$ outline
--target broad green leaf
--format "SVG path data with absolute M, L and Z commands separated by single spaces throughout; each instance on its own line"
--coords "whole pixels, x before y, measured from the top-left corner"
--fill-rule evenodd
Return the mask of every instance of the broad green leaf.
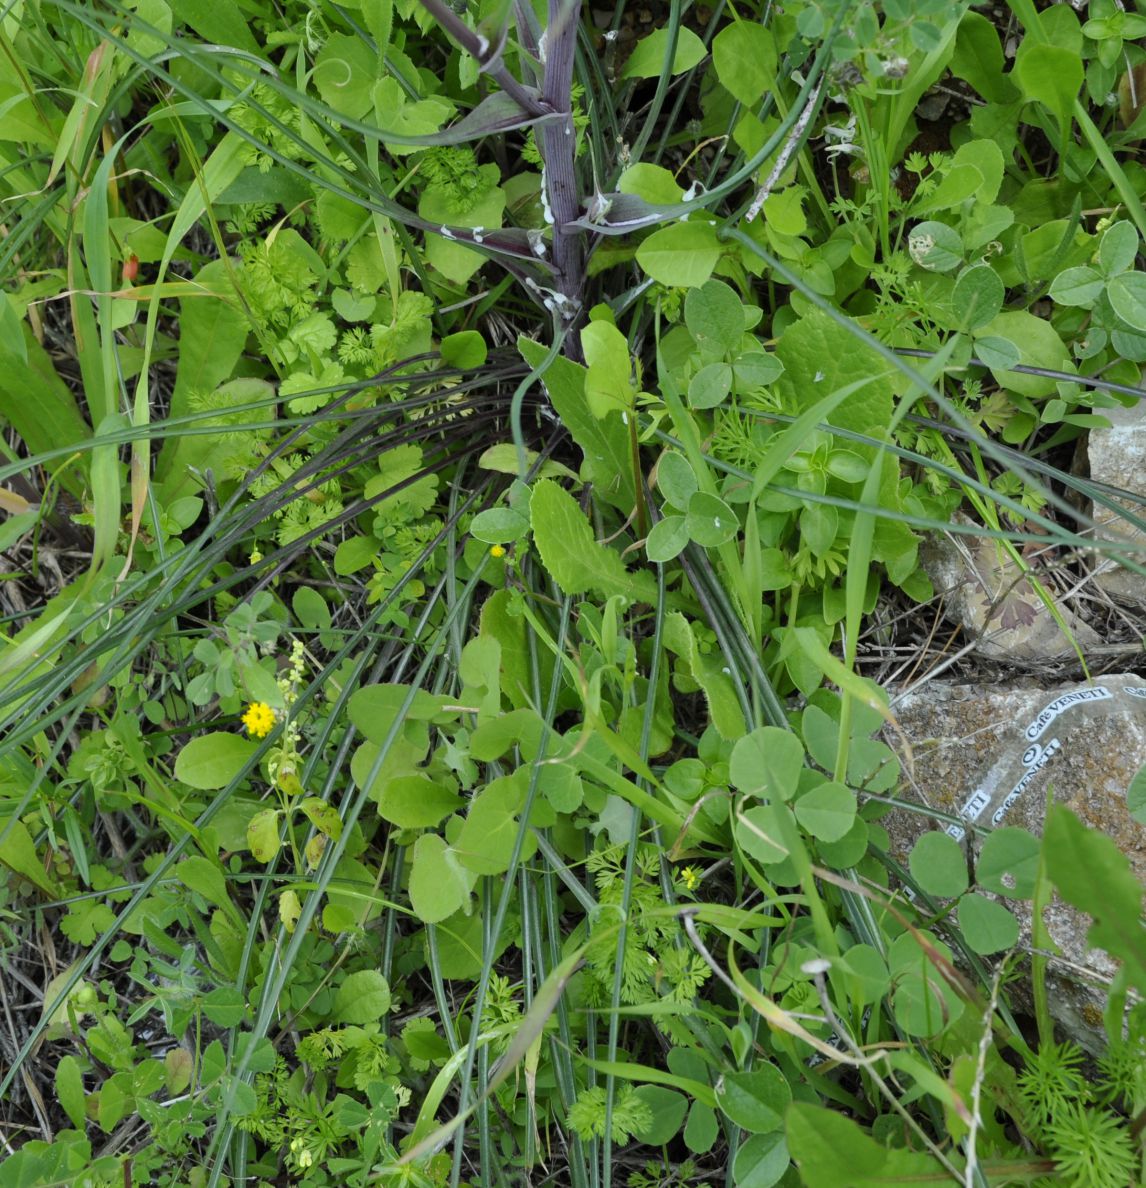
M 426 924 L 441 922 L 464 906 L 469 900 L 469 881 L 456 856 L 438 834 L 428 833 L 419 837 L 413 846 L 409 893 L 415 915 Z
M 663 73 L 670 44 L 670 30 L 662 27 L 639 41 L 626 63 L 621 78 L 657 78 Z M 676 46 L 668 73 L 675 76 L 699 64 L 706 55 L 704 44 L 694 32 L 682 25 L 677 28 Z
M 54 881 L 45 870 L 43 863 L 37 855 L 34 842 L 30 832 L 20 819 L 11 817 L 0 819 L 0 863 L 32 883 L 49 896 L 56 898 L 61 894 Z
M 689 543 L 689 532 L 686 518 L 682 515 L 670 515 L 665 517 L 652 527 L 646 540 L 646 555 L 651 563 L 666 563 L 677 557 Z
M 332 1021 L 339 1024 L 353 1024 L 360 1025 L 376 1023 L 389 1012 L 391 1004 L 391 991 L 386 978 L 377 970 L 363 970 L 347 975 L 335 993 L 332 1014 Z
M 596 541 L 590 523 L 582 513 L 575 499 L 553 480 L 543 480 L 534 487 L 530 503 L 534 540 L 546 569 L 565 594 L 579 594 L 594 591 L 606 597 L 621 594 L 631 602 L 655 603 L 656 587 L 650 574 L 642 572 L 629 573 L 618 552 Z
M 708 280 L 720 256 L 721 250 L 715 227 L 707 222 L 672 223 L 654 232 L 640 244 L 636 256 L 638 264 L 653 280 L 670 287 L 699 287 Z
M 767 1134 L 757 1134 L 750 1138 L 738 1149 L 733 1164 L 733 1183 L 736 1188 L 771 1188 L 783 1178 L 791 1162 L 785 1135 L 780 1131 Z
M 960 145 L 952 158 L 952 167 L 973 166 L 983 178 L 982 185 L 975 195 L 977 206 L 985 206 L 993 203 L 999 191 L 1004 173 L 1005 161 L 1001 150 L 995 141 L 986 139 L 975 139 Z
M 74 396 L 57 372 L 47 352 L 21 321 L 14 332 L 19 338 L 0 342 L 0 415 L 18 434 L 30 453 L 41 453 L 82 444 L 90 438 L 91 431 L 81 412 Z M 60 483 L 76 496 L 85 495 L 83 478 L 71 466 L 60 469 Z
M 1061 125 L 1066 125 L 1083 82 L 1083 64 L 1079 55 L 1061 46 L 1038 41 L 1031 37 L 1024 37 L 1020 44 L 1012 72 L 1022 91 L 1025 98 L 1042 103 L 1053 113 Z
M 1107 296 L 1116 314 L 1130 326 L 1136 330 L 1146 332 L 1146 273 L 1136 272 L 1123 272 L 1110 280 L 1107 286 Z
M 1069 306 L 1090 307 L 1098 298 L 1105 287 L 1105 280 L 1096 270 L 1088 266 L 1075 266 L 1064 270 L 1055 277 L 1049 288 L 1049 295 L 1057 304 Z
M 1104 231 L 1099 245 L 1098 266 L 1107 278 L 1111 278 L 1130 269 L 1133 265 L 1139 249 L 1140 241 L 1139 233 L 1133 223 L 1127 220 L 1119 220 Z
M 515 708 L 522 708 L 530 704 L 534 672 L 530 648 L 527 643 L 524 619 L 512 613 L 513 593 L 503 589 L 494 592 L 482 605 L 480 615 L 480 633 L 493 636 L 500 643 L 502 668 L 501 683 L 503 692 Z M 554 661 L 550 652 L 537 657 L 540 688 L 548 688 Z
M 300 585 L 294 593 L 291 604 L 293 612 L 301 625 L 309 630 L 328 631 L 331 624 L 331 612 L 326 600 L 317 590 L 310 586 Z
M 554 409 L 584 455 L 583 475 L 593 482 L 596 494 L 628 516 L 635 504 L 636 490 L 629 433 L 619 413 L 612 413 L 600 420 L 592 415 L 585 398 L 585 368 L 559 355 L 544 373 L 543 381 Z M 521 336 L 517 344 L 520 353 L 531 368 L 540 367 L 547 354 L 546 347 Z
M 783 838 L 783 827 L 778 814 L 787 811 L 782 804 L 768 804 L 747 808 L 737 814 L 734 829 L 736 840 L 741 850 L 762 865 L 771 865 L 783 862 L 789 857 L 790 852 Z
M 178 863 L 174 869 L 174 874 L 185 886 L 201 895 L 211 904 L 222 909 L 231 916 L 238 917 L 238 911 L 228 892 L 225 876 L 219 866 L 203 856 L 194 855 Z
M 807 192 L 802 186 L 793 184 L 771 194 L 765 201 L 762 209 L 765 221 L 769 228 L 784 236 L 799 236 L 804 234 L 807 229 L 807 217 L 803 203 Z
M 207 993 L 202 1000 L 203 1013 L 210 1021 L 220 1027 L 231 1029 L 238 1027 L 243 1021 L 247 1013 L 248 1004 L 246 998 L 233 986 L 219 986 Z
M 521 745 L 523 758 L 531 761 L 537 756 L 544 725 L 539 715 L 533 709 L 525 707 L 513 710 L 489 719 L 479 724 L 470 737 L 470 752 L 473 758 L 481 762 L 491 762 L 500 758 L 516 745 Z
M 1111 956 L 1124 962 L 1129 980 L 1141 991 L 1146 991 L 1146 948 L 1142 932 L 1143 888 L 1132 872 L 1128 858 L 1113 840 L 1097 830 L 1089 829 L 1066 806 L 1055 804 L 1048 812 L 1043 837 L 1043 860 L 1046 871 L 1063 899 L 1088 914 L 1094 920 L 1088 934 L 1088 943 L 1106 950 Z
M 915 225 L 909 233 L 908 242 L 908 252 L 915 263 L 930 271 L 949 272 L 963 263 L 963 246 L 959 234 L 947 224 L 935 221 L 925 221 Z
M 844 785 L 836 782 L 826 782 L 815 787 L 797 799 L 794 806 L 796 817 L 802 827 L 816 839 L 825 842 L 833 842 L 842 839 L 851 829 L 856 818 L 857 804 L 855 793 Z
M 885 993 L 890 983 L 890 977 L 886 962 L 878 949 L 866 944 L 857 944 L 850 947 L 836 961 L 836 965 L 855 981 L 849 981 L 849 996 L 860 1005 L 869 1005 L 879 1001 Z M 857 985 L 859 993 L 855 993 Z
M 618 192 L 626 194 L 635 195 L 654 205 L 675 205 L 682 200 L 684 193 L 671 171 L 663 167 L 649 163 L 640 162 L 629 167 L 623 172 L 618 182 Z
M 804 762 L 804 750 L 797 736 L 792 732 L 776 727 L 759 727 L 736 741 L 730 758 L 729 771 L 732 784 L 742 792 L 773 801 L 790 799 L 795 795 Z
M 733 374 L 738 392 L 751 391 L 760 387 L 765 387 L 775 382 L 783 372 L 785 365 L 775 356 L 762 351 L 750 351 L 737 357 L 732 364 Z
M 172 394 L 170 416 L 183 416 L 192 411 L 192 398 L 195 393 L 210 392 L 231 379 L 252 327 L 239 296 L 232 283 L 233 267 L 220 260 L 212 260 L 199 269 L 194 278 L 194 294 L 180 302 L 178 363 L 174 390 Z M 279 254 L 269 257 L 281 266 L 289 253 L 285 250 L 293 241 L 288 237 L 279 247 Z M 161 453 L 160 464 L 169 468 L 169 446 Z M 273 410 L 267 409 L 260 414 L 260 419 L 267 419 Z
M 735 512 L 720 498 L 703 491 L 697 491 L 690 498 L 687 509 L 686 524 L 690 539 L 705 548 L 715 548 L 728 543 L 736 538 L 740 529 L 740 522 Z
M 959 927 L 966 942 L 971 950 L 981 955 L 986 955 L 1011 948 L 1019 937 L 1019 925 L 1013 914 L 1003 905 L 976 893 L 969 893 L 960 898 L 957 911 Z
M 719 735 L 726 740 L 738 739 L 744 734 L 745 726 L 744 718 L 732 679 L 724 670 L 720 653 L 706 655 L 701 652 L 694 628 L 680 611 L 671 611 L 665 616 L 664 639 L 665 647 L 680 657 L 689 675 L 705 696 L 712 722 Z
M 959 24 L 954 54 L 950 62 L 950 70 L 955 76 L 968 82 L 985 99 L 994 104 L 1010 104 L 1017 96 L 1017 90 L 1012 80 L 1004 70 L 1005 61 L 998 30 L 994 22 L 976 11 L 966 11 Z
M 698 288 L 691 289 L 686 295 L 684 309 L 686 326 L 701 350 L 702 358 L 721 358 L 731 353 L 739 346 L 744 335 L 744 305 L 739 295 L 723 281 L 711 279 Z
M 823 709 L 813 703 L 804 709 L 801 719 L 801 732 L 809 754 L 816 764 L 826 771 L 833 771 L 837 758 L 839 727 L 837 721 Z
M 435 826 L 446 816 L 462 805 L 461 799 L 453 792 L 424 775 L 394 776 L 383 783 L 378 800 L 378 813 L 384 819 L 402 828 L 427 828 Z
M 785 1128 L 789 1151 L 807 1188 L 885 1188 L 892 1184 L 906 1185 L 939 1182 L 950 1176 L 932 1156 L 898 1147 L 888 1147 L 870 1136 L 854 1121 L 841 1113 L 802 1101 L 792 1103 L 785 1116 Z
M 369 566 L 379 554 L 379 547 L 373 536 L 361 535 L 353 535 L 342 541 L 338 546 L 335 552 L 333 567 L 336 574 L 341 577 L 349 576 Z
M 176 779 L 197 790 L 217 790 L 225 787 L 234 780 L 258 750 L 258 744 L 234 734 L 215 731 L 196 737 L 184 746 L 175 761 L 174 772 Z
M 1034 894 L 1038 875 L 1040 840 L 1027 830 L 1017 827 L 999 827 L 988 834 L 981 847 L 975 869 L 977 882 L 985 889 L 1010 898 L 1030 898 Z
M 968 886 L 967 861 L 961 846 L 948 834 L 940 830 L 932 830 L 922 835 L 916 842 L 909 857 L 909 867 L 914 878 L 927 894 L 940 897 L 950 898 L 960 895 Z
M 217 474 L 225 474 L 228 467 L 248 466 L 250 458 L 250 431 L 244 427 L 254 422 L 274 420 L 274 408 L 245 409 L 241 406 L 266 401 L 275 395 L 274 388 L 264 380 L 253 378 L 238 378 L 222 384 L 211 393 L 211 402 L 219 411 L 198 421 L 198 430 L 216 428 L 216 433 L 181 434 L 172 439 L 175 443 L 169 455 L 162 453 L 156 471 L 164 477 L 158 491 L 163 501 L 168 504 L 182 496 L 201 489 L 201 474 L 207 467 Z
M 440 349 L 443 362 L 448 366 L 470 371 L 479 369 L 485 362 L 487 357 L 487 347 L 484 339 L 478 331 L 467 330 L 445 336 L 441 341 Z
M 15 307 L 10 296 L 5 292 L 0 291 L 0 357 L 14 356 L 19 365 L 27 366 L 28 359 L 22 319 Z
M 55 1089 L 57 1099 L 75 1128 L 83 1133 L 86 1127 L 86 1095 L 81 1068 L 75 1056 L 66 1053 L 58 1062 L 55 1075 Z
M 825 416 L 814 415 L 811 424 L 803 425 L 801 432 L 811 432 L 819 420 L 867 435 L 889 424 L 892 410 L 892 390 L 889 366 L 872 347 L 822 312 L 815 309 L 787 329 L 777 343 L 776 354 L 786 370 L 775 382 L 776 389 L 802 413 L 824 401 Z M 849 448 L 865 456 L 874 456 L 874 448 L 849 444 Z M 786 432 L 788 441 L 797 441 L 794 424 Z
M 507 871 L 520 826 L 517 816 L 523 804 L 523 790 L 520 780 L 512 776 L 496 778 L 473 800 L 461 830 L 453 845 L 453 850 L 460 865 L 477 874 L 494 875 Z M 527 835 L 525 853 L 529 852 L 531 835 Z
M 721 30 L 712 43 L 713 64 L 721 85 L 743 104 L 752 106 L 772 87 L 776 74 L 777 56 L 774 35 L 770 29 L 748 20 L 738 20 Z
M 479 467 L 501 473 L 517 476 L 519 472 L 519 454 L 515 444 L 504 442 L 489 447 L 482 453 L 478 461 Z M 562 464 L 552 459 L 539 460 L 540 456 L 537 451 L 525 449 L 526 464 L 531 467 L 539 463 L 536 472 L 538 477 L 561 477 L 579 481 L 577 474 Z
M 1131 817 L 1141 825 L 1146 825 L 1146 766 L 1142 766 L 1134 776 L 1127 790 L 1127 804 Z
M 437 132 L 454 111 L 448 100 L 435 96 L 412 101 L 408 100 L 401 86 L 395 78 L 387 76 L 375 83 L 371 90 L 373 110 L 388 150 L 395 155 L 409 154 L 423 149 L 424 145 L 403 143 L 386 139 L 387 134 L 409 137 L 423 136 Z M 333 70 L 327 80 L 333 84 L 338 80 Z
M 246 832 L 247 846 L 255 860 L 262 863 L 269 863 L 278 852 L 281 844 L 280 829 L 281 811 L 268 809 L 256 813 L 249 821 Z
M 944 981 L 941 975 L 919 954 L 914 965 L 908 972 L 896 975 L 893 981 L 892 1007 L 897 1025 L 909 1035 L 920 1037 L 934 1036 L 945 1030 L 963 1013 L 964 1004 Z
M 237 48 L 257 57 L 261 57 L 261 50 L 239 8 L 233 5 L 219 4 L 214 0 L 180 0 L 177 10 L 180 21 L 184 22 L 208 43 Z
M 336 841 L 341 837 L 343 823 L 337 809 L 326 801 L 318 797 L 305 797 L 299 807 L 315 828 L 322 834 Z
M 705 1154 L 713 1148 L 719 1135 L 719 1123 L 716 1113 L 711 1107 L 700 1101 L 693 1101 L 682 1136 L 687 1149 L 694 1154 Z
M 760 1134 L 782 1130 L 784 1123 L 784 1114 L 792 1100 L 792 1093 L 787 1080 L 777 1066 L 769 1063 L 762 1063 L 750 1071 L 725 1073 L 716 1084 L 716 1097 L 719 1108 L 734 1124 L 750 1132 Z
M 374 108 L 374 90 L 381 64 L 377 54 L 360 38 L 336 32 L 327 38 L 315 61 L 313 72 L 314 83 L 324 102 L 333 109 L 354 119 L 361 119 Z M 394 83 L 398 96 L 403 94 Z
M 349 699 L 348 710 L 351 721 L 370 743 L 380 746 L 384 744 L 399 711 L 410 693 L 410 686 L 395 684 L 379 684 L 358 689 Z M 444 709 L 451 699 L 417 688 L 405 714 L 405 720 L 412 721 L 450 720 L 457 712 Z
M 1006 371 L 1019 365 L 1021 358 L 1019 348 L 1008 339 L 997 336 L 986 336 L 975 340 L 975 352 L 981 362 L 993 371 Z
M 920 214 L 956 209 L 983 189 L 985 182 L 982 172 L 973 165 L 952 163 L 946 170 L 934 191 L 922 201 L 913 213 Z
M 676 451 L 667 451 L 661 457 L 656 469 L 656 483 L 657 487 L 670 505 L 682 511 L 687 508 L 692 497 L 697 492 L 699 484 L 690 464 L 683 454 Z
M 433 186 L 424 191 L 419 201 L 418 212 L 422 218 L 441 225 L 477 229 L 496 229 L 501 227 L 507 198 L 504 190 L 497 184 L 500 179 L 498 167 L 493 163 L 479 167 L 478 173 L 485 180 L 478 188 L 477 194 L 461 205 L 446 186 Z M 457 285 L 464 285 L 484 263 L 484 256 L 478 251 L 459 242 L 450 235 L 428 234 L 426 238 L 426 258 L 437 271 Z
M 593 414 L 600 419 L 610 412 L 628 410 L 632 402 L 632 360 L 627 340 L 611 322 L 597 321 L 589 324 L 581 331 L 581 345 L 588 369 L 585 381 L 585 397 Z
M 514 542 L 525 536 L 529 528 L 529 520 L 523 515 L 510 507 L 496 507 L 484 510 L 476 515 L 470 525 L 470 532 L 478 540 L 493 545 L 502 545 Z
M 996 380 L 1002 387 L 1033 399 L 1056 395 L 1056 379 L 1003 370 L 982 355 L 985 338 L 998 337 L 1008 341 L 1018 352 L 1018 362 L 1028 366 L 1074 372 L 1076 367 L 1058 333 L 1049 322 L 1024 310 L 1005 310 L 976 332 L 976 348 L 984 362 L 990 365 Z
M 649 1106 L 651 1114 L 650 1125 L 635 1133 L 641 1142 L 654 1147 L 663 1147 L 673 1140 L 681 1130 L 689 1104 L 688 1098 L 681 1093 L 660 1085 L 642 1084 L 635 1089 L 634 1097 Z
M 972 330 L 992 320 L 1002 309 L 1004 298 L 1004 285 L 994 270 L 989 264 L 977 264 L 963 271 L 957 279 L 952 294 L 952 306 L 963 329 Z
M 701 410 L 717 407 L 724 403 L 731 391 L 733 379 L 733 369 L 728 363 L 711 363 L 702 368 L 690 381 L 687 394 L 690 407 Z

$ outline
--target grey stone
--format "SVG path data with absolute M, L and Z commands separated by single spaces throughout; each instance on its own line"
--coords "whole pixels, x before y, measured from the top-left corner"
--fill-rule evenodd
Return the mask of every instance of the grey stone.
M 930 539 L 920 550 L 920 560 L 936 590 L 943 598 L 946 617 L 962 625 L 969 640 L 977 641 L 977 651 L 992 659 L 1040 660 L 1065 657 L 1074 651 L 1070 641 L 1019 565 L 1010 557 L 1002 543 L 992 538 L 959 533 Z M 1056 607 L 1082 649 L 1099 643 L 1097 633 L 1071 613 L 1069 606 L 1059 602 Z M 958 515 L 956 521 L 970 526 L 970 521 Z
M 1086 446 L 1091 479 L 1146 497 L 1146 401 L 1131 408 L 1119 407 L 1101 410 L 1112 423 L 1112 429 L 1091 429 Z M 1095 583 L 1114 599 L 1136 607 L 1146 606 L 1146 579 L 1122 566 L 1117 559 L 1101 558 L 1096 554 Z M 1144 554 L 1133 559 L 1139 564 L 1146 562 L 1146 534 L 1123 520 L 1115 510 L 1095 503 L 1092 514 L 1096 523 L 1110 528 L 1104 535 L 1125 541 L 1141 542 Z M 1146 519 L 1146 507 L 1127 501 L 1120 501 L 1126 509 L 1141 519 Z
M 889 730 L 886 739 L 899 752 L 904 772 L 899 797 L 951 816 L 947 832 L 966 844 L 974 862 L 986 830 L 1003 825 L 1023 827 L 1041 837 L 1049 790 L 1055 802 L 1066 805 L 1087 825 L 1111 837 L 1126 856 L 1137 879 L 1146 884 L 1146 829 L 1131 817 L 1126 794 L 1130 781 L 1146 761 L 1146 677 L 1112 674 L 1089 684 L 1064 685 L 1049 690 L 1033 684 L 988 688 L 932 682 L 894 702 L 892 709 L 912 752 L 910 764 L 902 740 Z M 1117 966 L 1105 952 L 1087 947 L 1088 917 L 1055 897 L 1043 919 L 1061 954 L 1047 967 L 1051 1011 L 1068 1036 L 1092 1050 L 1101 1050 L 1104 991 Z M 904 864 L 916 840 L 937 822 L 923 814 L 897 810 L 881 821 L 890 832 L 892 856 Z M 1020 946 L 1030 948 L 1032 914 L 1029 900 L 1003 900 L 1021 923 Z M 1028 981 L 1017 986 L 1017 1003 L 1030 1008 Z M 970 832 L 957 821 L 973 822 L 977 829 Z

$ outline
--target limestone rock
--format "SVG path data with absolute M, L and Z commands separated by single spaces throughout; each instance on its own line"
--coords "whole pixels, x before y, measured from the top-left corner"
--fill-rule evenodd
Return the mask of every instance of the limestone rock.
M 1049 787 L 1056 802 L 1068 806 L 1087 826 L 1104 832 L 1127 855 L 1136 878 L 1146 884 L 1146 828 L 1131 818 L 1125 792 L 1146 759 L 1146 678 L 1135 675 L 1106 676 L 1092 684 L 1067 685 L 1048 690 L 1033 684 L 987 688 L 931 682 L 892 707 L 904 736 L 912 745 L 914 769 L 909 778 L 907 761 L 900 796 L 988 830 L 1001 825 L 1021 826 L 1041 837 Z M 1089 918 L 1056 898 L 1043 919 L 1061 954 L 1048 968 L 1051 1010 L 1068 1035 L 1093 1050 L 1103 1047 L 1101 1016 L 1105 986 L 1117 968 L 1106 953 L 1086 947 Z M 938 824 L 922 814 L 895 811 L 881 822 L 889 829 L 892 856 L 904 864 L 917 838 Z M 1005 901 L 1021 923 L 1020 946 L 1030 946 L 1031 904 L 1027 900 Z M 973 862 L 984 835 L 952 821 L 946 831 L 969 845 Z M 886 740 L 905 758 L 905 749 L 890 731 Z M 1016 995 L 1021 1005 L 1030 985 Z
M 1087 444 L 1090 477 L 1094 480 L 1146 497 L 1146 401 L 1131 408 L 1119 407 L 1101 410 L 1112 423 L 1112 429 L 1095 429 L 1090 431 Z M 1116 600 L 1138 607 L 1146 606 L 1146 578 L 1126 569 L 1115 559 L 1096 559 L 1095 582 Z M 1146 564 L 1146 534 L 1129 525 L 1112 509 L 1096 504 L 1092 511 L 1097 524 L 1110 526 L 1109 536 L 1142 543 L 1143 555 L 1132 558 L 1139 564 Z M 1146 519 L 1146 507 L 1127 501 L 1123 506 L 1141 519 Z
M 962 625 L 969 639 L 977 640 L 980 653 L 992 659 L 1036 660 L 1065 657 L 1074 651 L 1071 644 L 1025 574 L 994 538 L 954 534 L 930 539 L 920 551 L 920 560 L 935 588 L 943 596 L 946 616 Z M 1061 604 L 1057 607 L 1082 648 L 1099 643 L 1097 634 Z M 959 523 L 970 524 L 965 518 L 957 517 Z

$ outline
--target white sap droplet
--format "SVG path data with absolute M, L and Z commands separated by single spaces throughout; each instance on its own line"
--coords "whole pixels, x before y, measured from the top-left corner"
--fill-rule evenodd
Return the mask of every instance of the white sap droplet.
M 543 163 L 541 171 L 541 183 L 540 198 L 545 222 L 550 225 L 554 225 L 554 219 L 548 196 L 546 170 Z

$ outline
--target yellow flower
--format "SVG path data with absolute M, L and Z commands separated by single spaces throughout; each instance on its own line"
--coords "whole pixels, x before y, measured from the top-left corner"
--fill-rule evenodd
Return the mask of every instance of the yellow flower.
M 687 891 L 692 892 L 700 884 L 702 877 L 701 872 L 692 866 L 686 866 L 679 872 L 681 881 Z
M 490 549 L 490 555 L 494 558 L 500 558 L 506 556 L 506 549 L 501 545 L 494 544 Z
M 268 704 L 260 702 L 253 702 L 241 719 L 249 734 L 256 738 L 262 738 L 268 735 L 274 727 L 275 721 L 275 712 Z

